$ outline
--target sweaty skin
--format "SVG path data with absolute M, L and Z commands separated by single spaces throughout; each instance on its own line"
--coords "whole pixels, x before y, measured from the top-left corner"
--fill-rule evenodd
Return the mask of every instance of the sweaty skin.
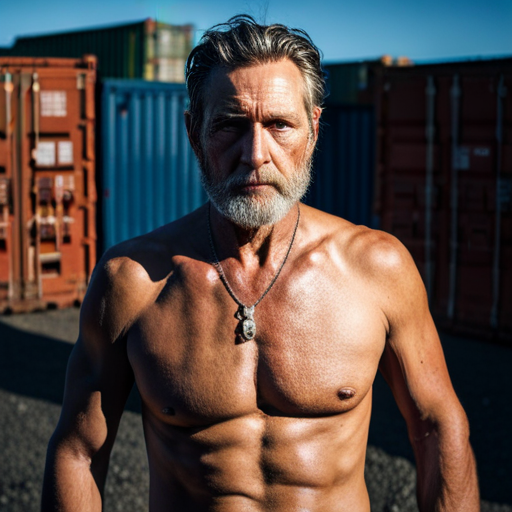
M 374 379 L 379 367 L 393 392 L 407 425 L 418 463 L 418 500 L 421 511 L 478 511 L 478 491 L 466 417 L 453 390 L 420 276 L 407 250 L 390 235 L 359 226 L 303 205 L 296 238 L 287 262 L 273 288 L 255 309 L 256 338 L 243 343 L 237 335 L 237 306 L 224 287 L 211 263 L 206 205 L 186 217 L 108 251 L 97 266 L 81 311 L 80 335 L 70 358 L 62 415 L 49 447 L 42 510 L 99 511 L 110 452 L 126 398 L 135 379 L 142 399 L 142 413 L 150 470 L 150 511 L 262 512 L 267 511 L 370 512 L 370 504 L 363 475 Z M 277 192 L 274 185 L 259 181 L 258 175 L 290 177 L 297 165 L 311 155 L 318 130 L 319 108 L 308 116 L 303 103 L 302 78 L 294 63 L 285 61 L 218 73 L 205 112 L 203 130 L 195 134 L 189 127 L 192 144 L 208 158 L 210 171 L 217 180 L 247 169 L 255 180 L 242 191 L 257 201 L 267 201 Z M 262 296 L 285 255 L 297 216 L 294 206 L 279 223 L 247 232 L 236 227 L 212 208 L 212 230 L 220 261 L 235 293 L 248 306 Z

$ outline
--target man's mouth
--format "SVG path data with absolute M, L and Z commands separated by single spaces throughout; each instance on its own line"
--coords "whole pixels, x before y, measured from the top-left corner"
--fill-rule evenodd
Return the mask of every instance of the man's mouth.
M 274 188 L 276 187 L 273 184 L 265 182 L 255 182 L 251 183 L 247 183 L 238 187 L 237 188 L 239 192 L 247 194 L 262 192 L 269 187 Z
M 280 191 L 279 182 L 271 176 L 257 176 L 256 173 L 250 173 L 253 175 L 239 176 L 233 176 L 227 180 L 226 184 L 230 191 L 234 193 L 249 194 L 253 193 L 264 192 L 267 188 L 271 188 Z M 268 171 L 267 174 L 271 174 Z
M 253 182 L 251 183 L 247 183 L 241 186 L 243 188 L 255 188 L 269 186 L 273 186 L 273 184 L 264 182 Z

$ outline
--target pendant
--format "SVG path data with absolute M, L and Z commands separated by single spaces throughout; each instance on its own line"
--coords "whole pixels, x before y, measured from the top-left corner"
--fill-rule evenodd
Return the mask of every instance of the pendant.
M 254 306 L 250 307 L 240 306 L 236 316 L 238 320 L 242 321 L 242 332 L 241 334 L 245 341 L 248 341 L 253 339 L 256 333 L 256 326 L 253 315 L 254 315 Z

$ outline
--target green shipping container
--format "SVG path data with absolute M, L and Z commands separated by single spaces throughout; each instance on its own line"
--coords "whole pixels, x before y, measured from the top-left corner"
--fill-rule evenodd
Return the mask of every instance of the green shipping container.
M 85 54 L 92 54 L 98 56 L 98 73 L 101 78 L 132 78 L 168 82 L 184 83 L 184 73 L 185 61 L 193 46 L 194 27 L 190 25 L 170 25 L 149 18 L 140 22 L 107 27 L 28 37 L 18 37 L 11 48 L 0 48 L 0 55 L 40 57 L 63 57 L 80 58 Z

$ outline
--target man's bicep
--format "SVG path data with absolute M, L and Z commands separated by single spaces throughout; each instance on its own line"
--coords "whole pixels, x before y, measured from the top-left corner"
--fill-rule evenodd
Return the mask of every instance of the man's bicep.
M 59 442 L 73 446 L 82 451 L 82 455 L 89 457 L 113 441 L 124 405 L 133 383 L 133 375 L 126 352 L 126 341 L 120 336 L 112 338 L 112 321 L 116 320 L 115 312 L 109 311 L 114 306 L 109 295 L 112 287 L 101 271 L 96 273 L 83 304 L 80 319 L 80 332 L 78 340 L 71 353 L 66 374 L 66 382 L 61 416 L 54 437 Z
M 434 424 L 444 420 L 458 402 L 450 380 L 441 345 L 433 323 L 426 322 L 424 329 L 404 329 L 403 333 L 395 332 L 389 337 L 379 365 L 380 370 L 392 391 L 398 406 L 406 421 L 411 438 L 417 440 L 430 433 Z
M 399 268 L 390 271 L 394 280 L 386 307 L 389 329 L 386 345 L 380 364 L 380 370 L 391 388 L 399 407 L 407 422 L 411 436 L 417 437 L 423 435 L 429 424 L 443 421 L 444 417 L 460 405 L 452 386 L 439 337 L 428 307 L 428 300 L 422 280 L 412 258 L 404 247 L 399 247 L 396 256 Z
M 133 375 L 123 353 L 99 353 L 96 349 L 93 358 L 88 351 L 84 340 L 79 338 L 70 356 L 66 376 L 66 380 L 62 410 L 55 436 L 59 441 L 80 451 L 79 455 L 91 457 L 101 449 L 112 444 L 125 403 L 133 383 Z

